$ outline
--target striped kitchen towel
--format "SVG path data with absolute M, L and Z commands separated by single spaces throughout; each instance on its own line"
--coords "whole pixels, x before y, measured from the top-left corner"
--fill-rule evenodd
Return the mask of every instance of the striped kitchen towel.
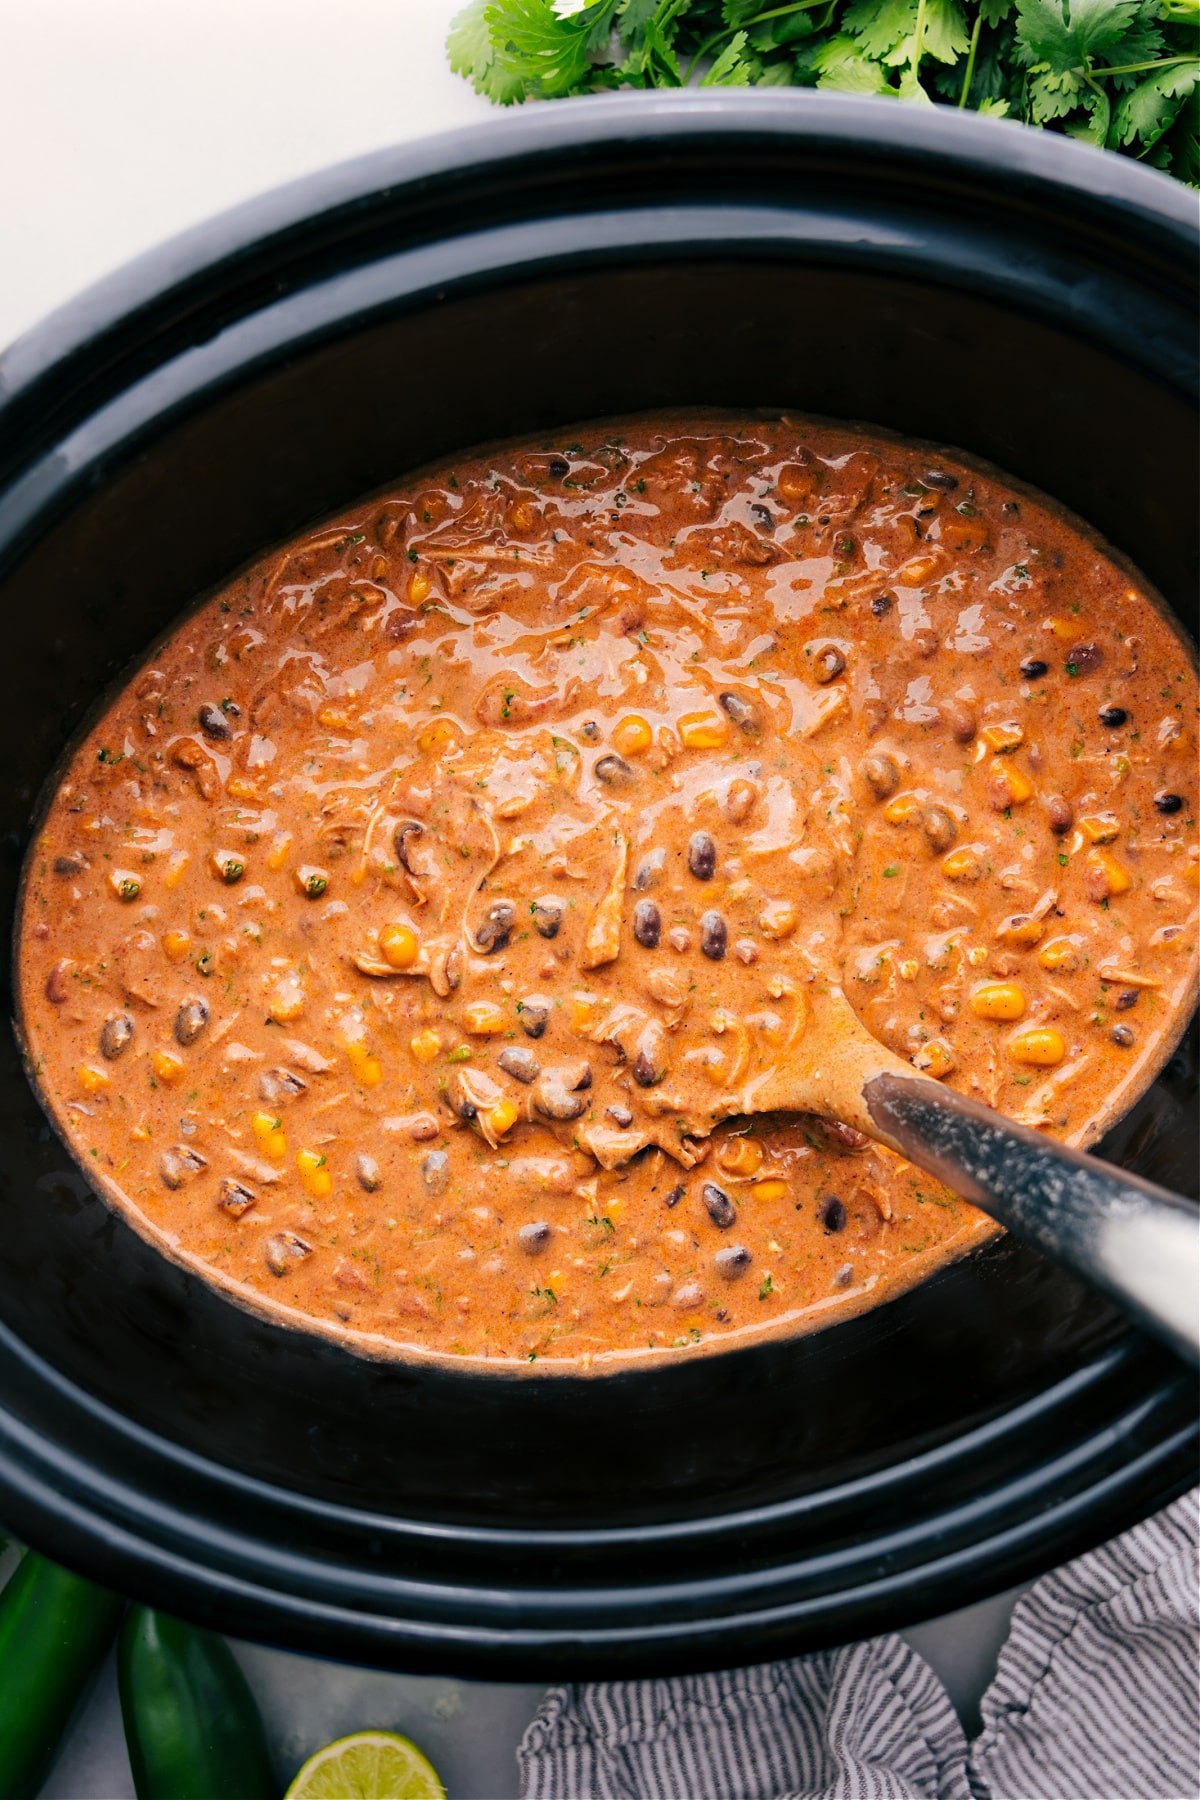
M 1043 1578 L 1018 1603 L 993 1682 L 982 1700 L 983 1732 L 969 1746 L 948 1696 L 932 1669 L 900 1637 L 889 1636 L 793 1661 L 716 1674 L 641 1682 L 581 1684 L 550 1690 L 518 1750 L 524 1800 L 915 1800 L 1195 1800 L 1200 1793 L 1200 1612 L 1197 1571 L 1198 1495 L 1192 1494 L 1123 1537 Z

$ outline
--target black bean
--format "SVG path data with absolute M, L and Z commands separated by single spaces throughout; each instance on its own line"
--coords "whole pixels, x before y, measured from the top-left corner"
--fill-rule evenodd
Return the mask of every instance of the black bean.
M 566 1121 L 579 1117 L 586 1109 L 588 1103 L 584 1092 L 578 1091 L 591 1085 L 590 1069 L 584 1064 L 585 1074 L 581 1077 L 577 1068 L 546 1070 L 538 1077 L 534 1093 L 534 1108 L 541 1116 L 557 1121 Z
M 105 1023 L 100 1034 L 99 1045 L 102 1056 L 108 1060 L 116 1060 L 128 1047 L 133 1038 L 135 1029 L 133 1020 L 128 1014 L 120 1013 L 111 1016 Z
M 657 1067 L 653 1059 L 644 1051 L 639 1051 L 634 1060 L 632 1067 L 633 1078 L 640 1086 L 648 1088 L 653 1086 L 662 1078 L 665 1071 Z
M 503 899 L 492 902 L 476 932 L 475 947 L 486 954 L 494 954 L 506 947 L 510 939 L 515 920 L 515 909 L 511 901 Z
M 633 783 L 635 776 L 631 765 L 616 753 L 610 752 L 597 759 L 594 768 L 594 773 L 598 780 L 609 786 L 627 786 Z
M 513 1045 L 504 1047 L 497 1059 L 498 1066 L 521 1083 L 528 1085 L 537 1079 L 540 1072 L 540 1065 L 533 1052 L 526 1048 Z
M 1069 676 L 1079 676 L 1092 674 L 1101 667 L 1104 661 L 1104 651 L 1098 643 L 1087 641 L 1072 646 L 1065 659 L 1065 666 Z
M 648 853 L 640 862 L 634 878 L 634 888 L 639 891 L 644 891 L 652 887 L 660 874 L 665 862 L 665 848 L 659 847 Z
M 1072 828 L 1074 823 L 1074 811 L 1070 803 L 1060 796 L 1053 796 L 1048 800 L 1046 808 L 1047 821 L 1051 830 L 1055 835 L 1062 836 Z
M 727 926 L 721 915 L 715 911 L 708 911 L 703 914 L 700 922 L 701 930 L 701 948 L 704 954 L 712 960 L 721 960 L 725 956 L 727 948 Z
M 550 457 L 548 465 L 548 472 L 553 478 L 561 480 L 570 473 L 570 464 L 565 458 L 558 456 Z
M 1161 813 L 1165 815 L 1171 815 L 1180 811 L 1184 804 L 1182 796 L 1173 792 L 1163 790 L 1154 795 L 1154 806 Z
M 434 1150 L 427 1153 L 422 1159 L 420 1166 L 423 1185 L 429 1195 L 439 1197 L 445 1194 L 449 1187 L 450 1175 L 449 1157 L 445 1151 Z
M 757 736 L 761 729 L 761 720 L 757 707 L 731 692 L 722 692 L 719 696 L 719 702 L 728 716 L 742 732 L 749 736 Z
M 535 928 L 540 936 L 547 939 L 553 939 L 559 931 L 565 912 L 565 904 L 554 895 L 545 895 L 532 902 L 531 912 Z
M 749 509 L 751 516 L 761 529 L 768 533 L 773 533 L 775 526 L 775 519 L 769 508 L 759 503 L 752 503 Z
M 871 613 L 878 618 L 884 617 L 891 610 L 895 603 L 895 598 L 893 594 L 886 592 L 872 597 L 871 606 Z
M 186 1048 L 196 1042 L 205 1029 L 209 1021 L 210 1014 L 208 1004 L 202 999 L 194 997 L 184 1001 L 179 1008 L 174 1023 L 174 1033 L 177 1043 Z
M 935 468 L 930 468 L 924 472 L 920 478 L 923 485 L 927 488 L 945 492 L 955 491 L 959 485 L 958 478 L 947 471 Z
M 867 756 L 859 766 L 864 779 L 878 799 L 887 798 L 896 791 L 900 782 L 900 770 L 894 758 L 886 752 L 876 752 Z
M 549 1002 L 537 996 L 528 996 L 517 1002 L 518 1019 L 523 1030 L 528 1037 L 539 1040 L 546 1031 L 551 1009 Z
M 179 1189 L 188 1176 L 201 1170 L 207 1166 L 205 1158 L 198 1152 L 186 1146 L 176 1146 L 163 1153 L 160 1162 L 160 1172 L 165 1185 L 174 1190 Z
M 665 1198 L 665 1203 L 668 1208 L 673 1208 L 685 1197 L 686 1191 L 685 1185 L 681 1183 L 675 1185 L 668 1193 Z
M 834 1273 L 833 1282 L 836 1287 L 845 1287 L 850 1285 L 853 1277 L 853 1264 L 844 1264 Z
M 661 916 L 658 906 L 653 900 L 643 899 L 636 903 L 633 914 L 633 933 L 638 943 L 649 949 L 655 949 L 660 942 L 661 928 Z
M 827 643 L 814 648 L 812 658 L 814 676 L 818 683 L 825 685 L 831 682 L 843 673 L 846 667 L 846 656 L 836 644 Z
M 631 1110 L 624 1105 L 616 1104 L 606 1108 L 607 1114 L 619 1128 L 627 1128 L 632 1125 L 634 1116 Z
M 597 741 L 601 734 L 599 724 L 593 720 L 588 720 L 581 725 L 581 734 L 590 741 Z
M 289 1069 L 278 1067 L 263 1073 L 258 1082 L 259 1097 L 268 1104 L 274 1104 L 284 1099 L 291 1099 L 306 1091 L 307 1084 Z
M 1122 990 L 1116 995 L 1114 1004 L 1116 1010 L 1122 1011 L 1129 1010 L 1137 1004 L 1139 996 L 1137 988 L 1128 988 Z
M 382 1175 L 377 1161 L 367 1153 L 358 1153 L 354 1160 L 355 1174 L 360 1186 L 367 1192 L 376 1192 L 382 1184 Z
M 1129 716 L 1127 710 L 1115 704 L 1108 704 L 1099 710 L 1098 717 L 1101 724 L 1107 728 L 1114 729 L 1120 728 L 1126 724 Z
M 552 1234 L 550 1225 L 545 1222 L 536 1222 L 521 1226 L 517 1235 L 520 1246 L 528 1255 L 538 1255 L 548 1247 Z
M 925 807 L 921 816 L 922 830 L 932 850 L 937 853 L 944 852 L 952 846 L 958 836 L 958 826 L 952 814 L 944 807 L 935 804 Z
M 282 1277 L 292 1262 L 303 1261 L 312 1253 L 312 1247 L 295 1233 L 288 1231 L 282 1231 L 271 1235 L 264 1247 L 264 1258 L 270 1271 L 278 1277 Z
M 837 1196 L 828 1196 L 818 1207 L 818 1217 L 827 1233 L 837 1233 L 843 1230 L 847 1222 L 847 1213 L 843 1202 Z
M 1110 1034 L 1111 1042 L 1122 1048 L 1129 1048 L 1135 1043 L 1135 1034 L 1132 1028 L 1125 1024 L 1117 1024 L 1112 1027 Z
M 424 835 L 424 826 L 418 821 L 409 819 L 398 822 L 393 834 L 393 844 L 398 861 L 411 874 L 415 874 L 408 856 L 409 839 Z
M 737 1213 L 734 1204 L 729 1195 L 714 1182 L 705 1182 L 702 1189 L 702 1199 L 711 1220 L 719 1229 L 728 1229 L 736 1222 Z
M 206 702 L 200 707 L 198 717 L 201 728 L 206 736 L 215 741 L 226 741 L 232 738 L 233 732 L 227 717 L 220 707 Z
M 725 1280 L 734 1280 L 742 1276 L 750 1266 L 753 1259 L 749 1250 L 745 1246 L 738 1245 L 725 1248 L 717 1252 L 713 1260 L 718 1272 Z
M 85 871 L 88 866 L 88 859 L 80 851 L 68 854 L 60 855 L 55 858 L 53 866 L 56 874 L 65 878 L 77 877 Z
M 1030 657 L 1020 663 L 1020 672 L 1025 679 L 1034 680 L 1044 677 L 1048 672 L 1048 664 L 1041 659 Z
M 688 846 L 688 866 L 691 873 L 697 879 L 707 881 L 713 877 L 717 864 L 717 850 L 714 840 L 707 831 L 698 831 L 691 836 Z
M 227 1177 L 222 1179 L 218 1191 L 218 1203 L 222 1209 L 235 1218 L 240 1217 L 256 1203 L 256 1196 L 248 1187 L 232 1178 Z

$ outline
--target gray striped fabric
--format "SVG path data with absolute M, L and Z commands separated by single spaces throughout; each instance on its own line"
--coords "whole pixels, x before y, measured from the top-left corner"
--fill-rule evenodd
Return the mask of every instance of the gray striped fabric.
M 1200 1793 L 1200 1611 L 1197 1574 L 1198 1502 L 1195 1493 L 1123 1537 L 1042 1579 L 1018 1604 L 993 1683 L 982 1701 L 982 1735 L 969 1747 L 947 1694 L 929 1666 L 901 1638 L 890 1636 L 798 1660 L 711 1675 L 632 1683 L 584 1684 L 550 1690 L 518 1752 L 524 1800 L 924 1800 L 1195 1800 Z

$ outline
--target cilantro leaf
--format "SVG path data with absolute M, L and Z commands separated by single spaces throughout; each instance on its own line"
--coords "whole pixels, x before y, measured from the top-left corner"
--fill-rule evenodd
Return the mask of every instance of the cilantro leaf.
M 1083 67 L 1093 58 L 1107 56 L 1119 46 L 1138 10 L 1141 0 L 1017 0 L 1017 14 L 1023 42 L 1033 62 L 1045 63 L 1053 73 L 1060 74 Z
M 1114 135 L 1117 143 L 1125 146 L 1141 139 L 1145 149 L 1152 149 L 1172 125 L 1189 97 L 1195 94 L 1200 80 L 1200 65 L 1180 62 L 1154 73 L 1124 94 L 1118 104 L 1113 124 Z
M 700 82 L 700 86 L 745 86 L 750 84 L 756 59 L 746 57 L 747 34 L 740 30 L 727 44 Z

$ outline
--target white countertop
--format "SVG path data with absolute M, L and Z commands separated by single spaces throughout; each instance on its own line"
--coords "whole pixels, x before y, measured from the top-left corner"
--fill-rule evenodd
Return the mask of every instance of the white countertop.
M 309 171 L 367 151 L 496 115 L 448 69 L 442 49 L 446 28 L 460 0 L 100 0 L 10 0 L 4 15 L 5 93 L 0 112 L 0 346 L 121 263 L 212 214 Z M 261 1702 L 281 1769 L 293 1770 L 303 1756 L 335 1736 L 367 1725 L 403 1729 L 427 1750 L 447 1780 L 452 1800 L 505 1800 L 516 1792 L 515 1747 L 543 1689 L 382 1675 L 242 1645 L 237 1649 Z M 124 1800 L 133 1794 L 110 1661 L 45 1790 L 48 1800 Z M 907 1634 L 940 1673 L 968 1725 L 1005 1633 L 1012 1594 Z

